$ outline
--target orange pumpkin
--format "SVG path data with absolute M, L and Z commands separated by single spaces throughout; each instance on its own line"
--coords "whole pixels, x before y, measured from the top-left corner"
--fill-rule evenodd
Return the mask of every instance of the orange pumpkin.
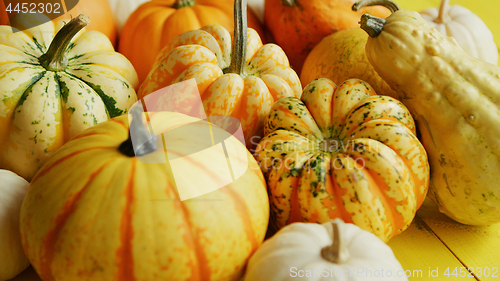
M 300 73 L 304 62 L 310 51 L 326 36 L 341 30 L 359 26 L 358 21 L 363 13 L 368 13 L 386 18 L 390 13 L 387 9 L 380 7 L 370 7 L 370 10 L 364 9 L 358 12 L 352 11 L 353 0 L 265 0 L 265 23 L 278 45 L 282 47 L 289 58 L 292 66 L 298 73 Z
M 263 241 L 269 218 L 269 208 L 265 182 L 257 163 L 242 144 L 233 136 L 224 141 L 231 149 L 229 153 L 236 151 L 238 156 L 230 159 L 233 168 L 241 163 L 246 168 L 239 178 L 221 188 L 192 199 L 182 200 L 178 176 L 186 178 L 193 183 L 192 189 L 200 186 L 196 180 L 202 178 L 207 185 L 220 181 L 222 172 L 228 161 L 222 150 L 210 148 L 191 155 L 189 162 L 180 169 L 174 170 L 171 154 L 180 155 L 190 146 L 205 145 L 197 143 L 199 138 L 188 138 L 199 135 L 199 128 L 206 127 L 207 123 L 180 113 L 160 112 L 147 114 L 155 133 L 162 134 L 180 127 L 187 128 L 190 134 L 170 134 L 167 138 L 170 143 L 176 143 L 175 149 L 155 148 L 140 156 L 130 155 L 129 122 L 125 114 L 92 127 L 67 143 L 43 166 L 32 181 L 21 208 L 20 229 L 24 249 L 37 273 L 44 281 L 63 280 L 79 281 L 84 280 L 108 281 L 135 280 L 217 280 L 238 281 L 242 276 L 245 265 L 251 255 Z M 144 159 L 149 156 L 153 158 L 168 159 L 167 163 L 151 163 Z M 212 126 L 212 132 L 217 133 L 222 130 Z
M 241 123 L 247 146 L 250 150 L 257 145 L 262 134 L 264 120 L 274 102 L 279 98 L 292 96 L 300 97 L 302 88 L 299 77 L 289 66 L 288 60 L 282 49 L 274 44 L 263 45 L 256 31 L 250 28 L 246 29 L 246 23 L 243 0 L 236 0 L 236 5 L 240 6 L 235 17 L 237 27 L 233 41 L 229 32 L 220 25 L 210 25 L 194 31 L 187 32 L 172 40 L 160 53 L 153 69 L 141 86 L 137 94 L 141 98 L 172 84 L 195 78 L 205 111 L 207 116 L 230 116 L 238 119 Z
M 125 55 L 133 64 L 138 74 L 141 83 L 146 77 L 151 69 L 156 58 L 161 49 L 173 39 L 185 32 L 198 29 L 209 24 L 218 24 L 229 30 L 233 30 L 234 0 L 154 0 L 145 3 L 138 7 L 125 24 L 120 35 L 119 52 Z M 264 34 L 258 20 L 250 9 L 248 11 L 248 25 L 257 31 L 261 36 Z
M 96 30 L 105 34 L 110 40 L 114 46 L 116 46 L 117 40 L 117 28 L 113 18 L 113 14 L 108 0 L 80 0 L 76 6 L 64 14 L 54 19 L 55 20 L 69 19 L 74 18 L 80 14 L 84 14 L 90 18 L 90 23 L 86 28 L 87 31 Z M 0 1 L 0 25 L 7 25 L 9 22 L 9 17 L 6 10 L 5 1 Z M 27 1 L 17 0 L 8 0 L 13 3 L 11 7 L 15 7 L 18 3 L 27 3 Z M 53 1 L 47 0 L 36 1 L 37 4 L 55 3 Z M 46 14 L 51 17 L 53 14 Z

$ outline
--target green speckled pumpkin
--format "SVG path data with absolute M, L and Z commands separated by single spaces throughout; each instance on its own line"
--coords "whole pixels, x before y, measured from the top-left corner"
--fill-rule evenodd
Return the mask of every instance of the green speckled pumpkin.
M 304 88 L 301 99 L 290 97 L 280 99 L 273 106 L 265 122 L 264 136 L 256 150 L 256 156 L 267 179 L 271 208 L 271 223 L 274 228 L 280 228 L 288 224 L 299 221 L 323 223 L 339 217 L 375 234 L 385 241 L 400 233 L 409 226 L 427 193 L 429 181 L 429 167 L 426 152 L 415 135 L 414 120 L 404 105 L 394 98 L 376 95 L 372 88 L 364 81 L 357 79 L 345 80 L 338 88 L 330 79 L 322 78 L 313 81 Z
M 26 30 L 14 32 L 10 26 L 0 26 L 0 168 L 11 170 L 29 181 L 38 169 L 52 153 L 64 143 L 87 128 L 107 119 L 126 113 L 129 107 L 137 100 L 135 89 L 138 85 L 137 75 L 131 64 L 124 56 L 115 52 L 108 38 L 102 33 L 95 31 L 83 32 L 82 28 L 90 21 L 84 15 L 69 21 L 65 26 L 63 21 L 49 22 Z

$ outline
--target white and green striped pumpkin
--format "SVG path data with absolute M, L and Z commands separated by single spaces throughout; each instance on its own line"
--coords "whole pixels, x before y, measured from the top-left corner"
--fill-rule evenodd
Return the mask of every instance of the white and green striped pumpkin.
M 128 108 L 137 100 L 135 90 L 138 86 L 137 74 L 130 62 L 122 55 L 114 51 L 112 44 L 104 34 L 96 31 L 84 32 L 83 27 L 89 23 L 88 17 L 81 15 L 66 23 L 62 21 L 50 22 L 20 31 L 8 26 L 0 26 L 0 168 L 11 170 L 29 181 L 38 169 L 54 151 L 71 138 L 91 126 L 127 112 Z

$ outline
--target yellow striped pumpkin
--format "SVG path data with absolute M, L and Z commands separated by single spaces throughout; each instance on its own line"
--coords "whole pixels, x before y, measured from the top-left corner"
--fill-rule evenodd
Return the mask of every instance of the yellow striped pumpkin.
M 184 33 L 174 39 L 162 49 L 155 62 L 155 66 L 141 86 L 137 95 L 142 98 L 169 85 L 194 78 L 196 80 L 203 104 L 207 116 L 230 116 L 239 119 L 245 136 L 245 141 L 248 148 L 255 148 L 262 135 L 263 123 L 273 103 L 278 99 L 282 97 L 292 96 L 299 97 L 302 89 L 299 77 L 294 70 L 290 68 L 288 59 L 282 49 L 274 44 L 263 45 L 257 32 L 246 25 L 245 0 L 235 0 L 237 7 L 235 18 L 235 32 L 233 40 L 230 33 L 220 25 L 210 25 L 194 31 Z
M 402 103 L 390 97 L 378 96 L 366 82 L 358 79 L 345 80 L 338 88 L 330 79 L 320 78 L 309 83 L 303 91 L 301 100 L 293 97 L 280 99 L 274 104 L 266 121 L 264 130 L 265 136 L 256 149 L 256 156 L 267 179 L 271 208 L 271 222 L 273 227 L 280 228 L 293 222 L 302 221 L 323 223 L 335 218 L 341 218 L 375 234 L 385 241 L 405 230 L 412 221 L 428 190 L 429 168 L 426 152 L 415 135 L 414 120 Z
M 128 280 L 240 280 L 247 260 L 263 241 L 268 224 L 269 208 L 264 178 L 256 162 L 243 145 L 234 136 L 226 140 L 228 147 L 238 147 L 248 159 L 248 170 L 234 182 L 212 192 L 193 199 L 180 201 L 171 166 L 167 163 L 148 163 L 139 157 L 131 156 L 121 151 L 122 144 L 129 142 L 127 116 L 120 116 L 91 127 L 61 147 L 38 172 L 32 182 L 21 209 L 20 227 L 23 247 L 34 268 L 43 280 L 93 280 L 97 281 Z M 211 150 L 202 158 L 198 158 L 181 173 L 188 178 L 199 177 L 201 172 L 210 175 L 213 181 L 217 181 L 220 168 L 227 164 L 226 159 L 218 163 Z M 194 118 L 178 113 L 161 112 L 149 115 L 154 132 L 162 133 L 193 122 Z M 197 141 L 180 134 L 175 136 L 178 143 Z M 156 149 L 156 153 L 165 159 L 165 149 Z
M 89 21 L 88 17 L 81 15 L 70 21 L 63 27 L 64 21 L 49 21 L 44 24 L 15 33 L 10 26 L 0 26 L 0 168 L 11 170 L 29 181 L 46 160 L 64 143 L 90 126 L 127 112 L 128 108 L 137 100 L 134 88 L 138 87 L 137 74 L 129 61 L 122 55 L 114 51 L 112 44 L 104 34 L 97 31 L 87 31 L 81 30 Z M 34 14 L 26 14 L 29 19 L 35 19 Z

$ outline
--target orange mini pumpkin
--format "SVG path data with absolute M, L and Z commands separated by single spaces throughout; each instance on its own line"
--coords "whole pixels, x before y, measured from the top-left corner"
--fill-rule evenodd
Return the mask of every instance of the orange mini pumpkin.
M 247 147 L 251 149 L 257 145 L 262 134 L 264 120 L 274 102 L 283 97 L 300 97 L 302 88 L 298 75 L 289 66 L 289 61 L 282 49 L 274 44 L 263 44 L 255 30 L 246 27 L 246 13 L 242 10 L 247 8 L 242 0 L 235 0 L 236 4 L 239 8 L 235 17 L 236 29 L 233 40 L 228 30 L 219 25 L 210 25 L 197 30 L 184 33 L 170 42 L 160 53 L 153 69 L 141 86 L 137 95 L 142 98 L 169 85 L 195 78 L 204 108 L 207 116 L 230 116 L 240 120 Z
M 141 83 L 146 77 L 151 69 L 156 58 L 161 49 L 173 39 L 185 32 L 198 29 L 209 24 L 218 24 L 229 30 L 233 30 L 234 0 L 154 0 L 145 3 L 138 7 L 135 11 L 128 19 L 124 26 L 120 35 L 119 52 L 125 55 L 133 64 L 138 74 Z M 248 25 L 257 31 L 261 36 L 264 34 L 258 20 L 251 10 L 248 10 Z
M 354 3 L 352 0 L 265 0 L 265 23 L 278 45 L 282 47 L 289 58 L 293 68 L 299 73 L 306 58 L 310 51 L 326 36 L 338 31 L 354 27 L 358 27 L 358 22 L 361 15 L 368 12 L 372 15 L 386 18 L 390 13 L 387 9 L 380 7 L 374 7 L 366 8 L 359 12 L 354 12 L 351 8 Z

